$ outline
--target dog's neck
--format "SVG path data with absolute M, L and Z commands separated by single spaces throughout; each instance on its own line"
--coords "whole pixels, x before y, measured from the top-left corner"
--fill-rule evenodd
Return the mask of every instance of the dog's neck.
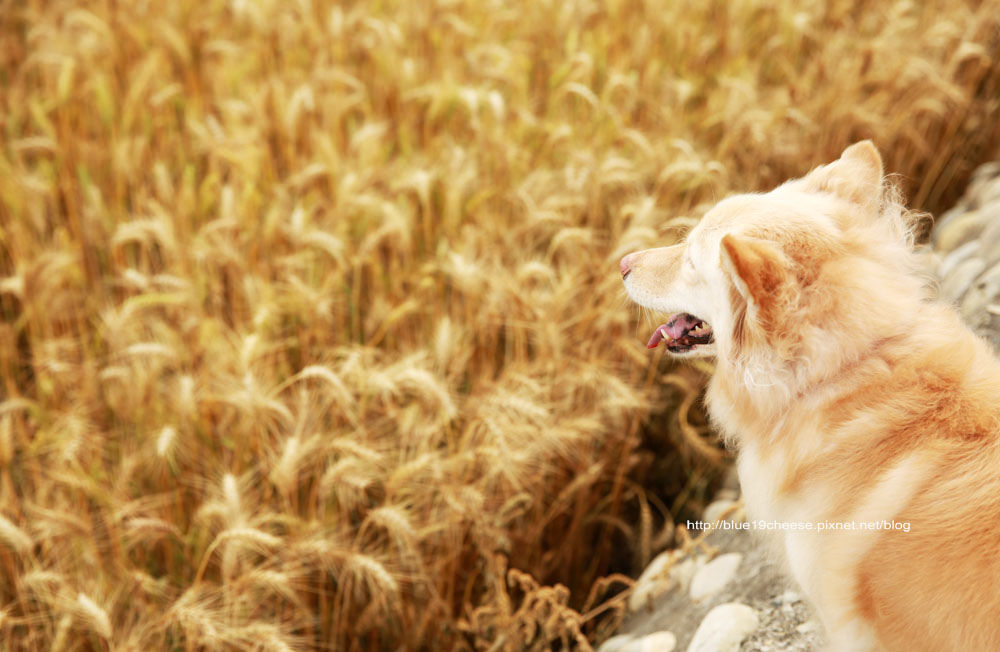
M 942 303 L 932 301 L 921 304 L 897 323 L 850 351 L 831 348 L 805 349 L 802 358 L 785 361 L 758 360 L 756 365 L 748 365 L 739 360 L 719 359 L 706 394 L 709 415 L 728 443 L 738 448 L 742 442 L 754 439 L 765 440 L 779 431 L 785 424 L 794 423 L 837 403 L 848 393 L 872 383 L 875 377 L 884 386 L 887 378 L 897 377 L 899 373 L 939 374 L 943 368 L 964 363 L 954 359 L 954 351 L 987 348 L 960 320 L 957 314 Z M 996 360 L 988 352 L 978 358 L 980 367 L 997 365 Z M 988 366 L 983 360 L 993 361 Z
M 814 350 L 794 360 L 782 361 L 758 360 L 756 364 L 744 361 L 718 360 L 706 396 L 709 414 L 728 443 L 737 445 L 747 437 L 764 436 L 777 430 L 789 414 L 825 400 L 834 400 L 838 387 L 849 386 L 853 378 L 870 370 L 873 365 L 892 366 L 899 351 L 906 351 L 907 335 L 902 328 L 862 344 L 852 351 L 829 349 Z

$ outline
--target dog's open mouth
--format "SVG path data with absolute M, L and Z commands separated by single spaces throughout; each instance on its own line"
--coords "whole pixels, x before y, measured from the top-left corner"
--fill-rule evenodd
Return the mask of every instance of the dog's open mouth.
M 689 351 L 700 345 L 708 344 L 713 342 L 713 334 L 711 326 L 699 318 L 688 313 L 678 313 L 671 316 L 667 322 L 657 327 L 647 345 L 649 349 L 656 348 L 662 340 L 669 352 L 680 353 Z

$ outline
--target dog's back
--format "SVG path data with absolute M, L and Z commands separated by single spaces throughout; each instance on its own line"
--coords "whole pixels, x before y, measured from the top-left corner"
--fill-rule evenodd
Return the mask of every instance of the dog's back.
M 910 532 L 894 531 L 885 532 L 858 562 L 856 599 L 859 612 L 872 623 L 880 641 L 888 650 L 1000 650 L 1000 419 L 1000 369 L 985 345 L 956 323 L 955 327 L 939 347 L 915 356 L 923 363 L 915 368 L 924 379 L 915 379 L 906 401 L 925 402 L 926 408 L 912 413 L 917 420 L 897 435 L 903 446 L 916 439 L 914 451 L 926 460 L 925 476 L 909 502 L 901 506 L 897 520 L 909 522 Z M 942 335 L 931 328 L 930 337 Z M 884 399 L 891 403 L 895 398 L 890 394 Z

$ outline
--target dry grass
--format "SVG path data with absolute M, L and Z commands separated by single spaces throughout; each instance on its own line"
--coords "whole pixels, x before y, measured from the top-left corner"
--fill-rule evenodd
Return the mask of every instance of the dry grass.
M 114 1 L 0 0 L 0 648 L 12 650 L 201 649 L 586 649 L 616 618 L 627 579 L 608 574 L 640 564 L 670 539 L 671 516 L 703 491 L 715 449 L 690 410 L 701 379 L 694 369 L 666 371 L 641 347 L 646 335 L 622 297 L 615 262 L 624 252 L 671 240 L 712 200 L 733 189 L 762 188 L 830 158 L 852 140 L 874 136 L 921 206 L 937 208 L 960 192 L 963 179 L 997 145 L 1000 1 L 933 0 L 921 3 L 748 1 L 376 2 L 245 0 Z M 672 478 L 675 503 L 661 504 L 663 460 L 690 477 Z

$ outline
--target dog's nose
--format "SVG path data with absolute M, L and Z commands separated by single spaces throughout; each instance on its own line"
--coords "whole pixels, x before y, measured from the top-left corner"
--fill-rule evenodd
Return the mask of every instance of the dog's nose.
M 630 258 L 632 257 L 632 254 L 628 254 L 621 259 L 620 264 L 620 268 L 623 279 L 627 277 L 631 270 Z

